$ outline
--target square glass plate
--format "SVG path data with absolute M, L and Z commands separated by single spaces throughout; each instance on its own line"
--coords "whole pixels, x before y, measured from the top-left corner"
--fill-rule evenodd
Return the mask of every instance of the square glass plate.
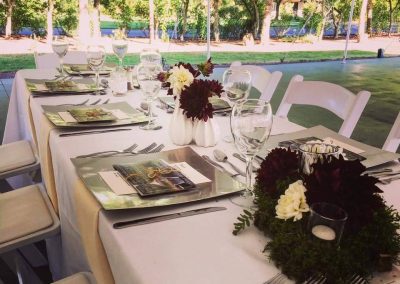
M 62 128 L 90 128 L 114 126 L 119 126 L 137 124 L 148 122 L 148 117 L 143 113 L 138 111 L 133 108 L 126 102 L 120 102 L 116 103 L 111 103 L 98 106 L 95 108 L 101 108 L 105 110 L 111 110 L 109 111 L 117 110 L 121 111 L 129 117 L 125 119 L 119 119 L 111 121 L 107 121 L 99 122 L 99 121 L 87 123 L 73 122 L 67 122 L 63 120 L 59 114 L 59 112 L 66 112 L 72 109 L 84 109 L 89 107 L 84 105 L 82 106 L 60 105 L 61 106 L 53 105 L 42 105 L 44 113 L 51 122 L 56 126 Z
M 92 193 L 105 210 L 141 208 L 146 208 L 188 203 L 228 195 L 242 191 L 245 188 L 243 184 L 235 180 L 227 174 L 218 170 L 207 162 L 190 147 L 183 148 L 157 153 L 126 156 L 119 156 L 99 158 L 73 158 L 71 159 L 79 175 L 86 186 Z M 211 180 L 211 182 L 199 184 L 193 189 L 187 191 L 150 197 L 140 197 L 138 193 L 127 195 L 118 195 L 113 192 L 103 180 L 98 173 L 102 171 L 109 171 L 113 170 L 112 164 L 118 164 L 135 163 L 148 160 L 157 160 L 161 159 L 169 163 L 186 162 L 196 170 Z

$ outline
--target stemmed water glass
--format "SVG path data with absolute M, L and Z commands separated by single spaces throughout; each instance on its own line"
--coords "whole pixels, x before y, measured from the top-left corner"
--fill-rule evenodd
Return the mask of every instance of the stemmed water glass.
M 231 117 L 231 130 L 236 148 L 246 159 L 246 189 L 240 197 L 231 199 L 233 203 L 242 207 L 251 208 L 253 203 L 252 182 L 252 165 L 254 157 L 260 150 L 269 137 L 272 126 L 273 116 L 270 103 L 263 100 L 253 99 L 247 99 L 237 102 L 233 107 Z
M 146 63 L 161 64 L 162 59 L 161 58 L 161 54 L 160 54 L 158 49 L 154 49 L 146 48 L 148 49 L 143 49 L 140 54 L 140 62 L 142 63 Z
M 128 48 L 128 43 L 124 40 L 114 40 L 112 43 L 112 45 L 113 51 L 118 58 L 119 62 L 119 69 L 122 70 L 123 68 L 123 59 L 127 52 Z
M 155 124 L 153 117 L 152 110 L 152 105 L 154 100 L 156 99 L 161 88 L 161 81 L 158 80 L 157 75 L 162 72 L 162 66 L 158 63 L 140 63 L 137 68 L 137 78 L 140 88 L 143 92 L 148 106 L 148 112 L 149 120 L 148 124 L 139 128 L 146 130 L 151 130 L 160 129 L 161 127 Z
M 223 85 L 225 93 L 225 98 L 228 103 L 232 107 L 239 101 L 247 99 L 249 95 L 251 87 L 251 83 L 252 79 L 249 71 L 241 68 L 230 68 L 225 71 L 223 75 Z M 223 138 L 225 142 L 232 143 L 233 141 L 232 135 L 228 135 Z
M 55 38 L 52 43 L 52 46 L 53 52 L 57 54 L 59 58 L 60 66 L 60 72 L 63 77 L 65 74 L 64 70 L 63 57 L 67 54 L 69 45 L 69 43 L 64 41 L 61 41 L 57 38 Z
M 105 49 L 104 46 L 100 45 L 89 45 L 87 49 L 87 61 L 90 68 L 95 71 L 96 84 L 96 88 L 100 88 L 99 81 L 99 73 L 105 61 L 106 55 Z

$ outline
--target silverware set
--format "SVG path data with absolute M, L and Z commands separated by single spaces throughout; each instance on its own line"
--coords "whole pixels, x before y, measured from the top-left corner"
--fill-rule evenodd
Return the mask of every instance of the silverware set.
M 368 171 L 368 170 L 363 173 L 374 177 L 380 180 L 378 181 L 383 184 L 388 184 L 393 181 L 398 180 L 400 179 L 400 167 L 396 167 L 398 168 L 386 168 L 378 170 L 372 170 Z
M 277 273 L 277 274 L 267 281 L 262 284 L 284 284 L 288 283 L 289 279 L 282 273 Z M 324 276 L 320 274 L 315 274 L 303 282 L 303 284 L 321 284 L 326 283 L 327 279 Z M 355 274 L 349 278 L 347 284 L 364 284 L 369 282 L 364 278 L 356 274 Z
M 60 104 L 56 106 L 75 106 L 92 105 L 107 104 L 111 101 L 110 100 L 109 98 L 101 102 L 101 99 L 98 99 L 88 104 L 87 104 L 89 101 L 89 99 L 87 99 L 79 103 L 71 104 L 65 103 L 67 104 Z
M 114 128 L 110 129 L 95 130 L 87 131 L 81 131 L 75 132 L 63 133 L 59 134 L 59 137 L 64 137 L 77 136 L 84 135 L 99 134 L 111 132 L 129 131 L 133 129 L 130 128 Z
M 138 151 L 134 151 L 138 146 L 139 145 L 135 143 L 125 149 L 117 150 L 109 150 L 91 153 L 90 154 L 80 155 L 75 158 L 86 158 L 90 157 L 92 158 L 107 157 L 119 155 L 129 155 L 148 154 L 161 152 L 164 149 L 165 145 L 163 144 L 156 145 L 158 144 L 153 142 L 153 143 Z

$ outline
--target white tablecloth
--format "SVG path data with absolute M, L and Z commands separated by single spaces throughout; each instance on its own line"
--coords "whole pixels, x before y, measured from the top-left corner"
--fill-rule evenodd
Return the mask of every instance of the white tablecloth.
M 242 209 L 234 205 L 226 197 L 216 200 L 176 207 L 148 210 L 130 210 L 115 212 L 100 211 L 99 220 L 99 231 L 116 283 L 262 283 L 278 271 L 261 252 L 267 240 L 255 228 L 251 228 L 236 237 L 232 235 L 233 223 Z M 74 156 L 103 150 L 122 149 L 134 143 L 138 143 L 140 148 L 146 146 L 151 142 L 165 143 L 167 150 L 178 147 L 171 143 L 168 134 L 169 115 L 157 108 L 153 108 L 158 116 L 157 120 L 164 126 L 160 131 L 144 131 L 133 125 L 131 131 L 67 137 L 59 137 L 60 130 L 55 129 L 51 131 L 49 140 L 55 179 L 61 223 L 62 253 L 61 275 L 68 275 L 77 271 L 90 270 L 82 248 L 72 193 L 72 189 L 76 184 L 79 178 L 70 160 Z M 29 118 L 25 112 L 26 106 L 20 105 L 27 91 L 22 78 L 52 78 L 54 70 L 24 70 L 17 72 L 10 102 L 10 109 L 7 120 L 4 142 L 10 142 L 24 138 L 33 141 L 33 137 L 29 127 Z M 110 95 L 97 97 L 88 95 L 31 98 L 30 105 L 36 133 L 40 133 L 40 123 L 43 115 L 41 105 L 45 104 L 78 103 L 88 98 L 92 101 L 98 98 L 105 99 L 110 98 L 111 102 L 126 101 L 135 107 L 139 105 L 142 97 L 139 91 L 133 91 L 125 97 L 114 97 Z M 112 224 L 117 221 L 173 211 L 173 212 L 215 205 L 224 206 L 227 210 L 118 230 L 112 229 Z M 400 194 L 398 190 L 400 180 L 382 187 L 386 200 L 400 210 Z M 302 128 L 284 120 L 276 119 L 272 134 L 295 131 Z M 228 133 L 228 117 L 216 117 L 221 129 L 221 138 Z M 221 141 L 215 146 L 229 153 L 235 151 L 233 145 Z M 192 146 L 198 153 L 212 155 L 213 148 L 201 148 Z M 239 166 L 244 166 L 241 162 L 231 159 Z

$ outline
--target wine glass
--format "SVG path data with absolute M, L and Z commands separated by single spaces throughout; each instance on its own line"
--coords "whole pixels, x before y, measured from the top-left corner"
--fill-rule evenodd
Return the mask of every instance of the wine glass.
M 155 124 L 153 117 L 152 110 L 152 105 L 154 100 L 156 99 L 161 88 L 161 81 L 158 80 L 157 75 L 162 72 L 162 66 L 157 63 L 140 63 L 137 68 L 137 78 L 140 88 L 143 92 L 146 98 L 148 105 L 148 112 L 149 120 L 148 124 L 139 128 L 146 130 L 152 130 L 159 129 L 162 127 Z
M 119 62 L 119 69 L 122 70 L 123 68 L 123 59 L 127 52 L 128 48 L 128 43 L 124 40 L 114 40 L 112 43 L 112 45 L 113 51 L 118 58 Z
M 63 77 L 65 74 L 64 69 L 63 58 L 67 53 L 68 51 L 69 43 L 64 41 L 61 41 L 57 38 L 55 38 L 52 43 L 52 46 L 53 52 L 57 54 L 59 58 L 60 66 L 60 73 Z
M 247 99 L 237 102 L 233 107 L 231 117 L 231 130 L 236 148 L 246 159 L 246 188 L 241 196 L 232 200 L 233 203 L 242 207 L 248 208 L 252 207 L 253 196 L 252 191 L 252 165 L 254 157 L 260 150 L 267 140 L 271 131 L 273 119 L 272 109 L 270 103 L 263 100 L 253 99 Z
M 237 102 L 243 100 L 247 99 L 249 95 L 251 87 L 251 79 L 252 81 L 251 75 L 249 71 L 241 68 L 230 68 L 225 71 L 223 75 L 223 85 L 225 93 L 225 98 L 231 107 Z M 232 143 L 233 139 L 231 135 L 228 135 L 223 138 L 225 142 Z
M 99 88 L 99 73 L 105 61 L 106 55 L 104 46 L 100 45 L 89 45 L 87 49 L 87 61 L 90 68 L 95 71 L 96 81 L 96 88 Z
M 140 62 L 142 63 L 146 63 L 161 64 L 162 59 L 161 58 L 161 54 L 160 54 L 158 49 L 154 49 L 146 48 L 148 49 L 143 49 L 141 53 L 140 54 Z

